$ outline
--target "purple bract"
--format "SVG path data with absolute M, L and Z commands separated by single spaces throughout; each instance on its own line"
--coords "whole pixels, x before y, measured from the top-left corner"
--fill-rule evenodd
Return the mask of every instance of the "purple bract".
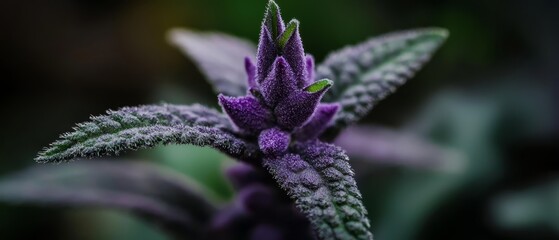
M 266 155 L 280 155 L 286 151 L 291 141 L 307 141 L 317 138 L 331 121 L 339 108 L 339 104 L 319 104 L 324 93 L 333 85 L 332 81 L 325 79 L 314 82 L 314 61 L 312 57 L 305 54 L 299 32 L 299 24 L 298 20 L 292 20 L 285 26 L 278 8 L 273 4 L 268 9 L 262 25 L 257 54 L 257 62 L 255 66 L 249 57 L 245 58 L 245 67 L 247 75 L 249 89 L 246 96 L 234 97 L 219 95 L 219 103 L 241 133 L 258 137 L 260 150 Z

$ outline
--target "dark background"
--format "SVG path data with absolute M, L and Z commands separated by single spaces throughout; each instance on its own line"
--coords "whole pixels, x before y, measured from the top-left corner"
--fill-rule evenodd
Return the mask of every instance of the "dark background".
M 557 104 L 559 96 L 559 1 L 551 0 L 532 1 L 410 0 L 375 1 L 361 0 L 338 0 L 304 1 L 278 0 L 285 19 L 299 18 L 306 51 L 313 54 L 319 63 L 328 52 L 389 31 L 430 26 L 446 27 L 452 34 L 445 45 L 416 77 L 381 104 L 363 121 L 398 128 L 437 117 L 451 123 L 445 134 L 429 134 L 433 141 L 460 149 L 472 162 L 462 173 L 451 176 L 399 166 L 382 167 L 359 179 L 377 239 L 559 239 L 559 182 Z M 256 41 L 266 0 L 190 0 L 142 1 L 94 0 L 25 1 L 5 0 L 0 3 L 0 45 L 2 78 L 0 90 L 1 106 L 0 176 L 34 164 L 32 159 L 38 151 L 75 123 L 117 107 L 165 101 L 175 103 L 200 102 L 217 107 L 214 93 L 193 64 L 166 42 L 166 30 L 178 26 L 201 30 L 221 31 Z M 106 211 L 49 209 L 0 205 L 0 233 L 3 239 L 34 239 L 47 236 L 54 239 L 81 239 L 164 238 L 157 230 L 125 214 Z M 193 178 L 211 183 L 225 199 L 231 196 L 231 190 L 223 185 L 217 170 Z M 139 153 L 146 158 L 156 158 L 178 149 L 162 148 L 153 153 Z M 221 159 L 215 152 L 194 148 L 199 157 Z M 502 209 L 509 203 L 513 206 L 511 211 Z

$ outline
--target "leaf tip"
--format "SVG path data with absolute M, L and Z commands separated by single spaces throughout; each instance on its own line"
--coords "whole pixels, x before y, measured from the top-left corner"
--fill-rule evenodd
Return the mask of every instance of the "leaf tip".
M 297 32 L 300 24 L 298 20 L 296 19 L 292 19 L 287 25 L 286 29 L 285 30 L 280 36 L 278 40 L 278 45 L 279 43 L 280 48 L 284 48 L 287 43 L 291 38 L 293 34 Z
M 304 90 L 309 93 L 315 93 L 321 91 L 326 90 L 332 86 L 334 82 L 328 79 L 323 79 L 318 81 L 317 81 L 306 87 Z
M 264 25 L 267 26 L 268 30 L 272 36 L 273 40 L 274 39 L 282 32 L 284 27 L 284 23 L 281 17 L 280 9 L 276 2 L 272 0 L 270 0 L 267 5 L 265 13 L 264 21 Z
M 48 155 L 50 154 L 48 153 L 51 148 L 45 148 L 39 152 L 34 159 L 35 162 L 43 164 L 44 163 L 48 163 L 52 161 L 52 156 Z
M 178 45 L 179 42 L 183 35 L 188 33 L 187 30 L 180 28 L 176 27 L 178 28 L 173 28 L 169 29 L 166 33 L 166 39 L 168 43 L 174 46 Z
M 46 163 L 48 162 L 45 158 L 45 157 L 40 154 L 38 155 L 34 158 L 35 163 L 36 162 L 42 164 L 42 163 Z
M 267 6 L 267 10 L 270 11 L 277 11 L 279 10 L 279 6 L 277 4 L 274 0 L 269 0 Z
M 434 27 L 430 28 L 427 28 L 425 32 L 435 37 L 439 38 L 444 41 L 445 40 L 448 38 L 450 33 L 449 32 L 447 29 L 438 27 Z

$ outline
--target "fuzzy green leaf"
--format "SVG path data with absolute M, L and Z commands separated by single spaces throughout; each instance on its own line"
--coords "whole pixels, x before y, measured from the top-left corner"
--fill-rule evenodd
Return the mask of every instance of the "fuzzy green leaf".
M 372 235 L 369 230 L 370 225 L 366 214 L 366 210 L 362 204 L 360 193 L 353 178 L 354 174 L 348 162 L 349 159 L 340 147 L 316 141 L 312 142 L 295 144 L 288 154 L 281 157 L 264 160 L 264 165 L 284 190 L 293 198 L 298 209 L 305 214 L 312 224 L 320 239 L 372 239 Z
M 108 111 L 106 115 L 92 117 L 91 121 L 78 124 L 73 131 L 60 136 L 61 139 L 53 143 L 36 157 L 37 162 L 58 162 L 70 160 L 76 158 L 87 158 L 111 155 L 116 155 L 126 150 L 132 150 L 150 148 L 160 144 L 190 144 L 200 146 L 209 146 L 217 149 L 229 155 L 242 160 L 250 160 L 258 156 L 257 147 L 244 141 L 233 133 L 233 127 L 226 116 L 216 111 L 200 105 L 185 106 L 164 104 L 165 105 L 148 105 L 136 107 L 127 107 L 114 111 Z
M 361 119 L 381 100 L 393 92 L 415 74 L 430 58 L 448 36 L 448 32 L 444 29 L 434 28 L 427 28 L 393 33 L 371 39 L 363 43 L 345 48 L 329 55 L 324 62 L 317 66 L 316 79 L 328 78 L 334 81 L 334 87 L 324 95 L 324 102 L 337 102 L 341 104 L 342 108 L 335 117 L 333 125 L 329 131 L 340 129 Z
M 3 178 L 0 182 L 0 201 L 17 204 L 23 204 L 64 207 L 98 207 L 118 209 L 128 211 L 157 224 L 178 237 L 183 238 L 201 235 L 201 227 L 210 221 L 213 214 L 218 209 L 204 197 L 204 192 L 198 187 L 177 173 L 162 169 L 147 163 L 130 162 L 99 161 L 85 161 L 62 165 L 40 165 Z

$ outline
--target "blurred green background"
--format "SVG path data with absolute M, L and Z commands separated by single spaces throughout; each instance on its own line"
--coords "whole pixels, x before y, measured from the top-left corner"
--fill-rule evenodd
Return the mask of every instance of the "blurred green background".
M 311 1 L 278 0 L 285 19 L 299 18 L 305 49 L 320 62 L 329 51 L 390 31 L 429 26 L 449 28 L 451 36 L 444 46 L 417 76 L 381 104 L 363 121 L 405 130 L 424 136 L 439 144 L 457 149 L 467 158 L 457 171 L 434 171 L 402 166 L 376 166 L 360 175 L 358 180 L 378 240 L 444 239 L 559 239 L 559 135 L 558 131 L 559 65 L 559 2 L 554 0 L 529 1 L 413 0 L 333 0 Z M 217 108 L 215 95 L 193 63 L 166 42 L 166 30 L 178 26 L 201 30 L 221 31 L 256 41 L 266 0 L 169 0 L 153 1 L 83 0 L 27 1 L 5 0 L 0 3 L 2 68 L 0 166 L 0 176 L 35 164 L 32 160 L 36 153 L 75 123 L 117 107 L 158 102 L 185 103 L 200 102 Z M 0 204 L 0 234 L 2 239 L 90 239 L 167 239 L 159 230 L 125 213 L 108 210 L 45 209 L 36 207 L 16 207 Z M 196 147 L 169 146 L 125 156 L 161 163 L 186 174 L 211 189 L 219 200 L 227 201 L 234 193 L 222 175 L 223 167 L 234 162 L 215 151 Z

